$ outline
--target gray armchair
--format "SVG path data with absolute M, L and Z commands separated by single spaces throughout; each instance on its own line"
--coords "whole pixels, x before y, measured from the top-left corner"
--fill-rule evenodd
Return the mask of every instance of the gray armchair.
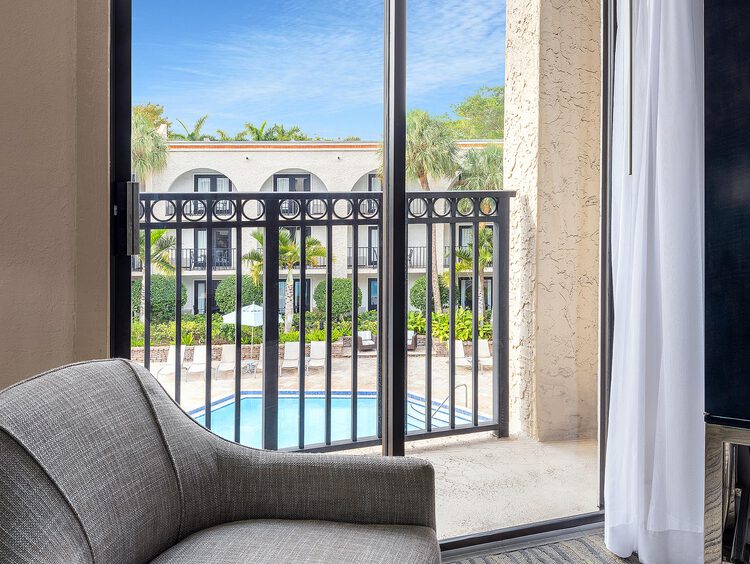
M 417 459 L 282 453 L 255 450 L 221 439 L 189 418 L 145 369 L 124 360 L 80 363 L 51 371 L 0 391 L 0 563 L 154 563 L 367 562 L 434 563 L 440 560 L 435 531 L 434 474 L 431 464 Z

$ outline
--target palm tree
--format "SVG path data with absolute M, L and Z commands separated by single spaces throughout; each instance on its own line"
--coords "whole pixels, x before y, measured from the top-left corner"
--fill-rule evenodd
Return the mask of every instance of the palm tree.
M 267 121 L 265 121 L 259 126 L 261 127 L 256 127 L 254 124 L 249 122 L 245 123 L 245 130 L 250 136 L 250 140 L 260 141 L 264 141 L 269 140 L 268 132 L 266 130 Z
M 149 119 L 140 113 L 134 113 L 131 122 L 131 167 L 137 179 L 145 185 L 151 175 L 164 169 L 167 165 L 168 147 L 166 140 L 157 130 Z
M 429 177 L 452 177 L 458 168 L 457 161 L 458 148 L 450 126 L 446 120 L 432 117 L 427 111 L 415 109 L 410 111 L 407 115 L 406 148 L 406 172 L 407 178 L 419 181 L 420 186 L 423 191 L 430 191 Z M 432 264 L 432 288 L 439 288 L 438 277 L 437 226 L 433 223 L 432 228 L 431 260 Z M 442 306 L 439 291 L 433 291 L 434 312 L 442 312 Z
M 176 241 L 174 236 L 168 233 L 168 229 L 153 229 L 150 233 L 150 255 L 152 271 L 162 274 L 173 274 L 175 271 L 175 267 L 170 258 L 170 252 L 176 247 Z M 145 295 L 145 276 L 142 280 L 140 292 L 140 312 L 139 316 L 142 323 L 145 319 L 146 304 Z M 139 257 L 141 265 L 146 265 L 145 246 L 145 235 L 144 231 L 140 231 Z
M 460 182 L 456 185 L 458 189 L 473 191 L 492 190 L 503 190 L 503 148 L 497 145 L 488 145 L 482 149 L 472 149 L 465 154 L 462 161 L 460 171 Z
M 483 325 L 484 319 L 485 304 L 484 277 L 486 268 L 492 264 L 493 252 L 493 233 L 491 229 L 487 227 L 480 227 L 478 231 L 478 264 L 479 284 L 477 290 L 477 309 L 479 313 L 480 325 Z M 455 249 L 456 263 L 456 270 L 459 272 L 472 271 L 473 267 L 474 250 L 472 241 L 465 247 Z
M 218 141 L 247 141 L 247 130 L 245 129 L 237 133 L 233 136 L 229 135 L 224 130 L 219 129 L 215 130 L 218 135 Z
M 192 141 L 200 141 L 206 138 L 211 139 L 211 136 L 204 135 L 202 132 L 203 127 L 209 115 L 204 115 L 198 119 L 191 130 L 181 120 L 177 119 L 177 122 L 181 125 L 185 132 L 184 134 L 178 133 L 171 133 L 170 136 L 173 139 Z
M 279 234 L 279 267 L 287 269 L 287 275 L 285 291 L 285 313 L 284 317 L 285 331 L 289 332 L 292 326 L 294 311 L 294 289 L 293 268 L 300 263 L 301 251 L 296 239 L 285 229 L 280 229 Z M 262 278 L 263 264 L 264 234 L 260 231 L 255 231 L 250 235 L 258 242 L 259 247 L 245 254 L 242 259 L 250 263 L 250 274 L 254 284 L 259 284 Z M 305 240 L 305 256 L 307 265 L 314 265 L 317 258 L 326 257 L 326 249 L 318 239 L 308 236 Z M 301 286 L 301 310 L 304 310 L 304 282 Z

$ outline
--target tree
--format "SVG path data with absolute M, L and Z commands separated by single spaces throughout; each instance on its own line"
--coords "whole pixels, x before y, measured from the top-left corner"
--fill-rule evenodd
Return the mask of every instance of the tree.
M 293 269 L 300 263 L 301 255 L 301 249 L 296 240 L 287 229 L 279 229 L 279 267 L 287 270 L 287 275 L 285 291 L 285 314 L 284 318 L 285 332 L 289 332 L 292 326 L 294 313 L 294 286 Z M 258 243 L 260 247 L 245 254 L 242 259 L 250 263 L 250 276 L 255 284 L 260 284 L 262 280 L 263 262 L 264 234 L 260 231 L 253 231 L 252 236 Z M 306 265 L 314 265 L 317 258 L 326 256 L 326 249 L 318 239 L 311 237 L 306 237 L 305 244 Z M 304 288 L 301 292 L 301 302 L 304 302 Z
M 477 290 L 477 307 L 479 314 L 480 325 L 483 325 L 485 308 L 484 277 L 486 268 L 491 265 L 493 256 L 493 230 L 485 226 L 478 229 L 478 262 L 479 284 Z M 458 248 L 455 250 L 456 262 L 456 270 L 459 272 L 472 271 L 474 254 L 473 247 L 473 241 L 463 248 Z
M 138 180 L 144 184 L 155 173 L 164 169 L 167 165 L 168 147 L 166 140 L 156 129 L 151 121 L 144 115 L 140 113 L 133 113 L 131 123 L 131 167 Z
M 161 125 L 166 124 L 168 129 L 171 127 L 171 123 L 164 115 L 164 109 L 163 105 L 148 102 L 148 103 L 133 106 L 132 113 L 135 115 L 140 115 L 146 118 L 152 125 L 155 130 Z
M 503 148 L 497 145 L 488 145 L 482 149 L 471 149 L 465 154 L 461 164 L 460 180 L 457 186 L 460 189 L 473 191 L 492 190 L 503 190 Z
M 233 136 L 229 135 L 224 130 L 218 129 L 216 131 L 219 141 L 246 141 L 248 133 L 246 129 L 244 129 Z
M 150 255 L 152 272 L 164 275 L 173 275 L 175 271 L 175 266 L 171 263 L 170 252 L 174 249 L 176 244 L 175 237 L 169 234 L 167 229 L 153 229 L 150 233 Z M 145 284 L 141 284 L 140 289 L 140 299 L 139 316 L 141 322 L 145 321 L 146 302 L 145 297 Z M 139 252 L 140 263 L 145 267 L 146 262 L 145 235 L 145 231 L 140 231 L 139 235 L 140 239 Z
M 300 127 L 295 125 L 288 128 L 281 124 L 275 124 L 267 129 L 267 121 L 264 121 L 259 127 L 250 122 L 245 124 L 245 131 L 250 137 L 250 139 L 257 141 L 303 141 L 310 140 L 309 136 L 302 132 Z
M 221 313 L 229 313 L 237 310 L 236 301 L 236 275 L 230 275 L 219 283 L 215 292 L 215 301 L 218 308 Z M 263 290 L 262 283 L 257 284 L 253 282 L 252 278 L 247 275 L 242 275 L 242 286 L 241 305 L 259 304 L 263 304 Z
M 173 139 L 189 141 L 200 141 L 206 139 L 213 140 L 212 136 L 203 134 L 202 130 L 209 115 L 204 115 L 196 121 L 192 129 L 189 129 L 181 120 L 177 119 L 177 121 L 185 131 L 185 133 L 170 133 L 170 138 Z
M 154 274 L 150 277 L 150 321 L 155 324 L 173 322 L 175 318 L 176 306 L 175 296 L 176 292 L 176 278 L 170 275 Z M 132 313 L 134 318 L 141 318 L 142 305 L 139 301 L 143 291 L 142 279 L 136 279 L 132 281 L 131 289 Z M 181 291 L 180 308 L 187 303 L 187 290 L 185 284 L 181 285 Z M 155 331 L 152 328 L 152 344 Z
M 334 319 L 340 319 L 351 314 L 352 310 L 352 280 L 348 278 L 332 278 L 331 301 L 331 314 Z M 324 280 L 317 285 L 313 294 L 313 298 L 317 308 L 324 312 L 326 308 L 326 281 Z M 362 292 L 360 288 L 357 288 L 357 307 L 360 307 L 362 302 Z
M 406 148 L 406 173 L 408 178 L 419 181 L 420 187 L 425 191 L 430 191 L 429 177 L 452 177 L 458 169 L 457 160 L 458 149 L 449 122 L 443 118 L 435 118 L 425 111 L 416 109 L 410 111 L 407 115 Z M 432 264 L 432 288 L 439 288 L 439 281 L 436 225 L 432 224 L 431 260 Z M 434 312 L 442 312 L 441 300 L 438 292 L 433 292 Z
M 421 276 L 414 281 L 409 291 L 410 304 L 424 315 L 426 314 L 426 306 L 427 302 L 426 295 L 426 276 Z M 439 277 L 439 292 L 442 304 L 446 308 L 449 304 L 449 283 L 446 283 L 443 277 Z M 433 294 L 438 292 L 433 286 Z
M 504 87 L 498 86 L 483 86 L 473 94 L 451 108 L 458 117 L 451 125 L 458 137 L 468 139 L 502 139 L 504 135 Z

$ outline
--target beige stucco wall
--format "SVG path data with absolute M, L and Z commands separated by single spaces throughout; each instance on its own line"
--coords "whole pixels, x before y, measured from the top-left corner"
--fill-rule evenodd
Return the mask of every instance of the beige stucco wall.
M 511 341 L 511 413 L 512 431 L 546 440 L 596 435 L 597 423 L 598 240 L 599 214 L 600 3 L 594 1 L 558 2 L 551 0 L 507 0 L 505 187 L 519 192 L 512 206 L 511 229 L 510 335 Z
M 0 335 L 0 388 L 45 369 L 76 360 L 108 355 L 108 67 L 109 3 L 92 0 L 57 0 L 53 2 L 23 2 L 0 0 L 0 50 L 3 54 L 0 99 L 0 166 L 3 204 L 0 208 Z

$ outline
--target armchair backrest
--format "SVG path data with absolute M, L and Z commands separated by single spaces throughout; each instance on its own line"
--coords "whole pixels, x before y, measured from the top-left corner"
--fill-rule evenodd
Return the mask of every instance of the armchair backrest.
M 0 509 L 4 522 L 0 530 L 0 547 L 11 552 L 10 561 L 78 562 L 147 562 L 175 543 L 180 536 L 181 504 L 175 461 L 168 448 L 156 416 L 152 399 L 145 393 L 143 381 L 126 361 L 98 361 L 68 366 L 39 375 L 0 392 Z

